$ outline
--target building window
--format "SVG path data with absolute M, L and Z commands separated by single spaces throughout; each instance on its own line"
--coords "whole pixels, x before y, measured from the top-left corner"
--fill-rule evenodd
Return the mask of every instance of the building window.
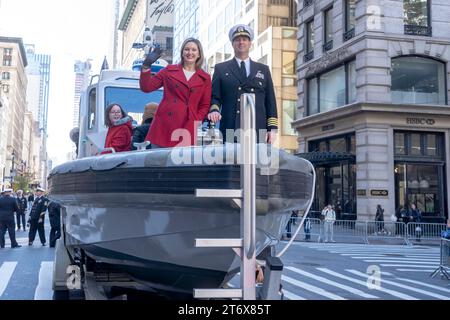
M 172 50 L 173 48 L 173 38 L 171 37 L 166 37 L 166 49 L 168 50 Z
M 282 70 L 283 74 L 294 75 L 295 75 L 296 71 L 295 65 L 296 57 L 296 52 L 291 52 L 283 51 L 282 56 L 282 66 L 283 66 Z
M 394 134 L 394 147 L 396 156 L 432 157 L 440 159 L 443 158 L 444 153 L 443 148 L 444 150 L 443 144 L 444 138 L 442 134 L 421 132 L 412 132 L 396 131 Z
M 438 133 L 401 131 L 394 131 L 395 169 L 395 179 L 396 201 L 397 208 L 404 206 L 408 207 L 413 203 L 422 211 L 424 219 L 430 218 L 429 223 L 434 219 L 444 217 L 444 203 L 445 199 L 444 192 L 444 177 L 445 155 L 444 134 Z
M 355 61 L 353 61 L 320 75 L 315 78 L 308 80 L 307 84 L 308 88 L 308 114 L 311 115 L 332 110 L 342 106 L 356 101 L 356 74 Z
M 313 58 L 314 52 L 315 39 L 314 26 L 314 20 L 312 20 L 306 23 L 306 47 L 305 62 L 310 60 Z
M 425 36 L 431 36 L 432 34 L 430 14 L 430 9 L 429 0 L 403 0 L 404 16 L 404 28 L 405 34 Z
M 406 134 L 397 132 L 398 133 L 395 133 L 394 143 L 395 145 L 395 154 L 398 155 L 406 155 L 406 148 L 405 139 L 405 135 Z
M 10 80 L 10 72 L 3 72 L 2 75 L 2 80 Z
M 8 66 L 8 67 L 12 66 L 12 58 L 13 57 L 9 56 L 4 55 L 3 58 L 3 66 Z
M 282 34 L 283 39 L 291 39 L 296 40 L 297 31 L 292 29 L 284 29 L 283 27 Z
M 345 0 L 345 29 L 343 37 L 344 42 L 354 37 L 355 33 L 355 27 L 356 21 L 355 16 L 356 0 Z
M 436 60 L 414 56 L 407 56 L 392 59 L 391 78 L 392 78 L 391 93 L 393 103 L 414 104 L 425 104 L 446 105 L 446 97 L 445 64 Z
M 294 120 L 295 122 L 295 117 L 296 101 L 294 100 L 283 100 L 282 103 L 283 111 L 282 122 L 283 120 L 282 127 L 282 134 L 285 135 L 295 135 L 295 131 L 292 127 L 291 124 Z
M 310 115 L 319 113 L 319 107 L 318 98 L 319 94 L 318 89 L 318 79 L 316 78 L 312 78 L 314 79 L 309 80 L 307 85 L 308 87 L 308 91 L 307 95 L 308 101 L 308 114 Z
M 12 56 L 13 49 L 11 48 L 4 48 L 3 52 L 4 56 Z
M 333 27 L 333 21 L 332 8 L 330 8 L 324 11 L 324 40 L 323 51 L 325 52 L 331 50 L 333 47 L 333 30 L 332 25 Z
M 5 93 L 9 93 L 9 85 L 7 84 L 3 84 L 2 87 L 3 92 Z
M 296 87 L 296 78 L 294 77 L 282 77 L 282 86 L 284 87 L 291 86 Z

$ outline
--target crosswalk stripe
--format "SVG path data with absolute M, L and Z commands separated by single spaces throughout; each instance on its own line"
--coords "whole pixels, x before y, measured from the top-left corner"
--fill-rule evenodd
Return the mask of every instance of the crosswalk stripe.
M 393 264 L 387 263 L 389 264 L 380 264 L 380 266 L 385 267 L 391 267 L 412 268 L 429 268 L 438 267 L 438 263 L 437 265 L 426 265 L 408 264 Z
M 430 269 L 424 269 L 420 270 L 416 269 L 405 269 L 399 268 L 401 269 L 396 269 L 397 271 L 406 272 L 418 272 L 431 273 L 435 271 L 436 270 Z
M 320 276 L 318 276 L 294 267 L 286 267 L 285 269 L 289 270 L 291 271 L 305 276 L 311 278 L 329 285 L 334 286 L 354 294 L 368 299 L 378 299 L 379 297 L 368 294 L 362 291 L 352 287 L 344 285 L 339 283 Z
M 382 259 L 372 260 L 366 259 L 368 260 L 363 260 L 363 261 L 371 263 L 414 263 L 418 265 L 437 265 L 435 264 L 440 262 L 438 261 L 427 261 L 429 262 L 423 261 L 414 261 L 396 260 Z
M 448 293 L 450 293 L 450 289 L 448 289 L 440 287 L 433 285 L 418 281 L 404 278 L 398 278 L 398 280 L 399 280 L 411 283 L 420 285 L 426 287 L 441 291 Z
M 429 261 L 438 262 L 441 260 L 438 258 L 415 258 L 405 257 L 398 258 L 400 257 L 395 257 L 369 256 L 366 256 L 362 257 L 353 257 L 351 258 L 358 259 L 363 259 L 361 260 L 367 259 L 371 259 L 390 260 L 397 260 L 401 259 L 403 261 Z
M 343 254 L 381 254 L 389 253 L 394 254 L 410 254 L 431 255 L 440 252 L 437 250 L 427 250 L 419 251 L 411 249 L 399 250 L 389 250 L 385 249 L 381 250 L 375 250 L 368 248 L 365 250 L 347 250 L 344 248 L 341 250 L 331 250 L 321 249 L 315 248 L 318 250 L 324 251 L 328 251 L 332 253 Z
M 360 254 L 347 254 L 349 253 L 342 254 L 340 255 L 347 257 L 347 256 L 352 257 L 363 257 L 368 255 L 369 253 L 371 257 L 380 257 L 389 256 L 393 254 L 391 253 L 382 253 L 372 254 L 368 252 L 366 253 Z M 438 256 L 439 256 L 439 252 L 436 252 L 436 254 L 400 254 L 411 258 L 415 257 L 420 258 L 434 258 Z
M 37 286 L 35 290 L 34 300 L 53 300 L 52 280 L 53 266 L 53 261 L 43 261 L 41 265 L 39 273 L 39 281 Z
M 9 282 L 12 276 L 17 265 L 17 262 L 4 262 L 0 268 L 0 297 L 1 297 L 6 289 Z
M 363 281 L 346 276 L 333 271 L 326 268 L 317 268 L 317 270 L 334 276 L 357 284 L 367 287 L 367 283 Z M 406 300 L 419 300 L 416 298 L 411 296 L 394 290 L 383 288 L 377 288 L 373 289 L 376 290 L 387 293 L 398 298 Z
M 413 287 L 401 284 L 391 281 L 382 278 L 381 281 L 382 284 L 388 284 L 415 292 L 419 293 L 439 299 L 444 300 L 450 300 L 450 297 L 443 296 L 439 294 L 433 293 L 425 290 L 414 288 Z M 364 278 L 368 278 L 369 276 L 368 275 L 363 273 L 356 270 L 345 270 L 355 275 L 360 276 Z
M 295 294 L 287 290 L 283 289 L 283 292 L 284 296 L 290 300 L 306 300 L 306 299 Z
M 282 280 L 296 286 L 312 292 L 319 295 L 335 300 L 347 300 L 347 299 L 329 292 L 321 288 L 314 286 L 308 284 L 298 280 L 291 278 L 287 276 L 282 276 Z

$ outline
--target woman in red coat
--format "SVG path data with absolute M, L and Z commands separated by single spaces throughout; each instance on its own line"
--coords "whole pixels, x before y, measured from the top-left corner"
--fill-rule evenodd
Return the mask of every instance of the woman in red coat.
M 204 61 L 203 49 L 199 40 L 192 38 L 185 40 L 181 48 L 181 63 L 177 65 L 169 65 L 153 77 L 150 70 L 150 65 L 159 58 L 161 51 L 156 49 L 148 55 L 143 65 L 140 78 L 140 86 L 141 90 L 148 93 L 163 87 L 164 91 L 163 98 L 154 117 L 152 124 L 145 140 L 150 141 L 153 148 L 164 147 L 176 147 L 196 145 L 197 129 L 209 112 L 211 97 L 211 76 L 200 68 Z
M 110 104 L 105 111 L 105 123 L 108 128 L 108 132 L 106 138 L 105 145 L 105 149 L 109 148 L 113 148 L 115 152 L 125 152 L 131 150 L 132 124 L 132 120 L 123 109 L 120 105 L 116 104 Z M 108 150 L 102 151 L 102 154 L 112 153 Z

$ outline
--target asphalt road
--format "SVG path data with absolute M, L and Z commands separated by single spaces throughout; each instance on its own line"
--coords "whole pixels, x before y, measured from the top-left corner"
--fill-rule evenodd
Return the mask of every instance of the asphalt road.
M 439 266 L 439 247 L 431 246 L 375 245 L 329 243 L 302 243 L 296 242 L 282 258 L 284 265 L 283 278 L 284 299 L 296 300 L 450 300 L 450 281 L 438 276 L 432 279 L 429 275 Z M 27 246 L 27 233 L 20 232 L 18 236 L 19 242 L 24 247 L 15 249 L 7 248 L 0 250 L 0 300 L 52 300 L 51 279 L 54 255 L 54 249 L 41 246 L 38 239 L 32 247 Z M 239 286 L 239 276 L 230 282 L 230 286 Z

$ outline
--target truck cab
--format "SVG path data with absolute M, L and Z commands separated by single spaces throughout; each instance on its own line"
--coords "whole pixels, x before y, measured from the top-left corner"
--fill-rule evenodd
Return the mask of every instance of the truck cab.
M 133 118 L 133 127 L 141 124 L 145 105 L 151 102 L 160 103 L 163 96 L 163 92 L 162 88 L 150 93 L 145 93 L 140 90 L 139 83 L 140 71 L 116 70 L 103 70 L 100 75 L 92 78 L 98 78 L 97 82 L 90 85 L 83 93 L 80 100 L 79 127 L 78 142 L 78 151 L 77 158 L 83 158 L 97 155 L 101 153 L 104 148 L 106 136 L 108 129 L 105 124 L 105 109 L 112 103 L 116 103 L 122 106 L 125 111 Z M 156 73 L 168 64 L 158 61 L 158 65 L 152 68 L 152 72 Z

